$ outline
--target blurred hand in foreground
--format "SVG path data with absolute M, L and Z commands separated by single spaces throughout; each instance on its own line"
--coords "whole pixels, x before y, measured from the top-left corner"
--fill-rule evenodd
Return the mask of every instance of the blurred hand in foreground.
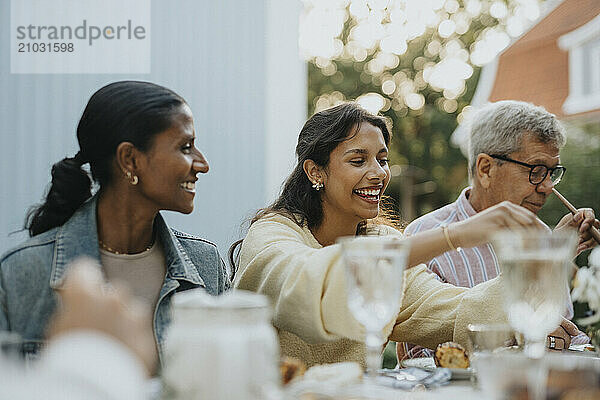
M 126 288 L 118 286 L 108 289 L 104 283 L 99 266 L 94 262 L 88 259 L 79 259 L 74 261 L 59 293 L 62 301 L 62 305 L 53 318 L 48 331 L 49 341 L 62 334 L 76 330 L 93 330 L 109 335 L 129 348 L 143 363 L 149 374 L 154 373 L 157 363 L 157 352 L 152 332 L 147 329 L 150 325 L 151 314 L 150 310 L 131 296 Z
M 590 208 L 580 208 L 575 215 L 570 213 L 563 216 L 555 228 L 555 230 L 559 230 L 567 228 L 573 228 L 577 229 L 579 238 L 577 249 L 577 255 L 584 251 L 592 248 L 598 244 L 592 236 L 590 231 L 590 227 L 600 228 L 600 221 L 595 218 L 594 210 Z

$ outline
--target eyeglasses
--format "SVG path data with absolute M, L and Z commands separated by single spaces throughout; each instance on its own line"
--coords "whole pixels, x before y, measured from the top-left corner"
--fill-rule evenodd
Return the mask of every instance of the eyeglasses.
M 543 182 L 546 178 L 549 173 L 550 175 L 550 179 L 553 185 L 558 184 L 566 171 L 566 167 L 559 165 L 555 167 L 551 168 L 541 164 L 532 165 L 503 156 L 497 155 L 489 155 L 493 158 L 521 165 L 526 167 L 530 169 L 529 178 L 530 184 L 537 185 Z

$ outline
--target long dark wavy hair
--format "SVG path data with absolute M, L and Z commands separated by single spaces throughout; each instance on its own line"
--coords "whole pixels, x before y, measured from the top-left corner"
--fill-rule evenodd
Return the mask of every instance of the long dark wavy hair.
M 304 161 L 311 159 L 320 167 L 327 168 L 331 152 L 342 142 L 354 136 L 358 131 L 362 123 L 368 123 L 381 130 L 386 145 L 390 144 L 391 134 L 385 118 L 372 114 L 354 102 L 347 102 L 316 113 L 308 119 L 300 132 L 295 152 L 297 160 L 296 166 L 286 181 L 277 200 L 272 204 L 258 211 L 251 220 L 250 225 L 267 215 L 274 213 L 284 215 L 300 226 L 307 226 L 312 229 L 319 226 L 323 220 L 323 213 L 321 192 L 314 189 L 303 168 Z M 357 228 L 357 234 L 364 234 L 368 223 L 371 222 L 399 227 L 398 223 L 394 213 L 385 205 L 386 198 L 378 216 L 374 220 L 361 223 Z M 244 239 L 234 242 L 229 250 L 229 260 L 234 274 L 236 267 L 236 250 Z
M 92 178 L 101 188 L 112 183 L 112 164 L 119 144 L 126 141 L 143 151 L 148 150 L 152 145 L 154 137 L 171 126 L 173 117 L 178 114 L 185 100 L 169 89 L 149 82 L 129 81 L 121 81 L 106 85 L 92 95 L 82 115 L 77 128 L 77 137 L 80 149 L 74 157 L 67 157 L 53 165 L 51 171 L 52 180 L 44 202 L 31 208 L 26 216 L 25 227 L 31 236 L 42 233 L 65 223 L 73 214 L 91 195 L 91 180 L 89 174 L 81 167 L 89 162 Z

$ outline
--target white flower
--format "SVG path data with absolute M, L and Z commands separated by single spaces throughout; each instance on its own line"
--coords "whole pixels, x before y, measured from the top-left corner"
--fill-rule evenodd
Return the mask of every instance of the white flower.
M 589 325 L 600 321 L 600 252 L 596 252 L 596 258 L 599 262 L 590 267 L 580 267 L 574 279 L 574 286 L 572 292 L 572 301 L 587 302 L 590 309 L 594 314 L 588 317 L 580 319 L 577 322 L 583 325 Z M 590 256 L 590 262 L 592 257 Z
M 588 264 L 592 267 L 600 268 L 600 247 L 595 247 L 591 252 L 588 257 Z

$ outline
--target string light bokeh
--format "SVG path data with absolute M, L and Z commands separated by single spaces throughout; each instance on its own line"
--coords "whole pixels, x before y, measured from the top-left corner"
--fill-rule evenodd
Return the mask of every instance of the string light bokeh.
M 304 0 L 304 11 L 301 18 L 299 43 L 302 56 L 317 66 L 323 75 L 340 80 L 336 61 L 344 62 L 365 63 L 363 72 L 379 83 L 380 91 L 365 93 L 356 100 L 372 112 L 386 111 L 392 108 L 397 111 L 422 109 L 426 102 L 424 89 L 437 91 L 443 96 L 437 104 L 440 109 L 448 113 L 456 113 L 458 106 L 457 99 L 465 93 L 467 80 L 473 75 L 474 69 L 490 62 L 540 17 L 540 0 L 463 0 Z M 428 41 L 422 55 L 414 59 L 410 69 L 398 69 L 402 57 L 407 52 L 411 41 L 426 37 Z M 322 93 L 315 101 L 315 112 L 345 100 L 341 92 Z M 466 106 L 458 116 L 459 123 L 470 110 Z

